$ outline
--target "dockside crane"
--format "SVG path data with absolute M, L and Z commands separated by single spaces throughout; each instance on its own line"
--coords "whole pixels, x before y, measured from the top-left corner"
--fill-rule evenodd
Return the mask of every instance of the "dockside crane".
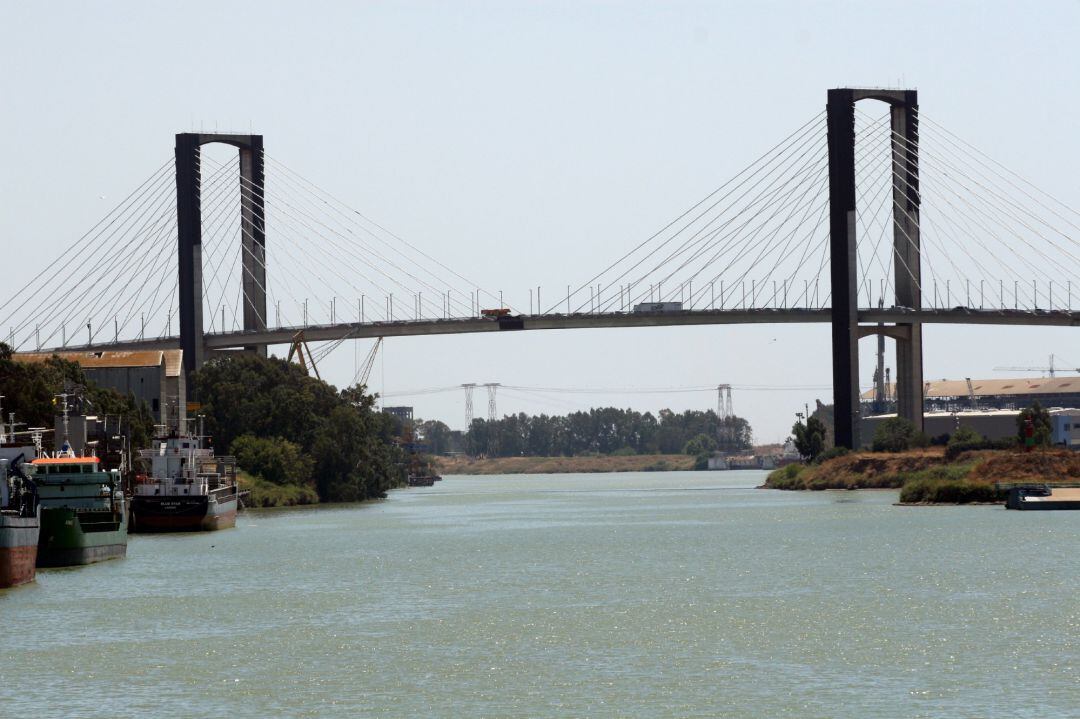
M 383 337 L 379 337 L 363 361 L 358 370 L 353 382 L 353 386 L 363 385 L 367 385 L 378 351 L 383 341 Z
M 1041 372 L 1048 373 L 1049 378 L 1054 378 L 1056 372 L 1059 368 L 1055 366 L 1055 354 L 1049 355 L 1049 366 L 1043 367 L 993 367 L 994 371 L 1013 372 Z M 1074 368 L 1070 371 L 1080 373 L 1080 368 Z
M 310 363 L 311 369 L 314 373 L 317 379 L 321 379 L 313 356 L 305 340 L 303 331 L 301 330 L 294 334 L 291 341 L 291 345 L 287 360 L 289 363 L 296 355 L 298 364 L 304 369 L 305 373 L 309 373 L 308 364 Z

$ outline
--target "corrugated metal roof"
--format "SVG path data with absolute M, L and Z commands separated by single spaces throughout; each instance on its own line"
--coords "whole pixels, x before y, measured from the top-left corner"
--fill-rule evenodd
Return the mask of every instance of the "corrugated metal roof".
M 12 355 L 12 359 L 22 362 L 33 363 L 41 363 L 55 355 L 65 360 L 76 362 L 86 369 L 105 368 L 152 367 L 162 365 L 165 360 L 163 350 L 144 350 L 138 351 L 71 352 L 41 353 L 16 353 Z
M 995 396 L 1026 396 L 1080 393 L 1080 377 L 1068 377 L 1013 379 L 972 380 L 972 388 L 976 397 Z M 926 382 L 925 397 L 929 399 L 969 396 L 966 380 L 941 380 Z M 861 394 L 862 399 L 873 400 L 875 391 L 871 389 Z M 896 389 L 890 384 L 886 388 L 887 395 L 891 397 Z

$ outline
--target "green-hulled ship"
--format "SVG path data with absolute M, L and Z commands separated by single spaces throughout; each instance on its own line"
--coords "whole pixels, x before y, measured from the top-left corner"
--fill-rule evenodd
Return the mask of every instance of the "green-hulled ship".
M 52 567 L 82 565 L 125 556 L 128 536 L 128 523 L 125 499 L 121 485 L 119 471 L 102 471 L 98 457 L 76 455 L 69 449 L 60 451 L 55 456 L 35 459 L 32 463 L 41 509 L 41 517 L 37 563 L 38 567 Z
M 119 470 L 104 471 L 97 456 L 77 456 L 69 444 L 68 394 L 61 394 L 56 397 L 62 401 L 63 443 L 52 456 L 41 455 L 31 463 L 34 471 L 33 480 L 36 485 L 41 509 L 41 517 L 37 561 L 37 567 L 54 567 L 82 565 L 125 556 L 128 537 L 128 513 Z M 40 450 L 40 438 L 35 439 Z

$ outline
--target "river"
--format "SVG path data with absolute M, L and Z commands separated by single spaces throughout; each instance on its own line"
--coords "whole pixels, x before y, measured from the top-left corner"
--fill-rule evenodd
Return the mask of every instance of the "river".
M 396 491 L 386 501 L 357 505 L 246 512 L 234 530 L 203 534 L 131 537 L 128 558 L 83 568 L 40 571 L 36 584 L 0 593 L 0 717 L 932 717 L 1037 717 L 1080 716 L 1080 513 L 1014 513 L 995 507 L 897 507 L 895 492 L 787 493 L 752 489 L 765 475 L 759 472 L 448 477 L 433 487 Z

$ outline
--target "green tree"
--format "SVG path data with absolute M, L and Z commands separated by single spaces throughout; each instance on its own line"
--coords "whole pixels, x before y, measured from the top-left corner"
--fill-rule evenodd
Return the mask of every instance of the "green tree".
M 230 448 L 230 454 L 234 455 L 240 468 L 275 484 L 312 484 L 313 462 L 310 456 L 304 454 L 300 446 L 279 437 L 262 438 L 247 434 L 234 439 Z
M 917 429 L 913 423 L 903 417 L 892 417 L 882 422 L 875 431 L 872 444 L 873 452 L 898 452 L 926 444 L 925 438 Z
M 805 424 L 801 421 L 795 423 L 792 428 L 793 441 L 797 450 L 801 456 L 812 462 L 825 450 L 825 444 L 827 428 L 824 423 L 812 415 Z
M 684 446 L 682 453 L 695 456 L 712 453 L 717 447 L 716 441 L 711 437 L 702 433 L 688 441 Z
M 1052 438 L 1052 421 L 1048 411 L 1036 400 L 1031 407 L 1023 409 L 1017 417 L 1018 440 L 1022 445 L 1026 443 L 1026 427 L 1028 419 L 1032 420 L 1034 432 L 1034 446 L 1047 446 L 1051 444 Z
M 453 450 L 452 432 L 446 424 L 437 420 L 430 420 L 426 421 L 417 421 L 416 426 L 417 437 L 426 447 L 425 451 L 434 455 L 445 454 Z
M 231 446 L 244 435 L 268 441 L 257 443 L 245 439 L 239 446 L 249 452 L 246 462 L 284 478 L 298 467 L 279 440 L 286 437 L 311 464 L 316 487 L 321 501 L 354 501 L 385 496 L 386 490 L 403 482 L 402 452 L 395 442 L 393 418 L 375 410 L 375 397 L 360 387 L 350 387 L 338 392 L 333 386 L 307 375 L 297 366 L 276 358 L 263 358 L 253 354 L 239 353 L 212 359 L 195 376 L 196 389 L 207 419 L 207 429 L 221 446 Z M 291 464 L 292 471 L 281 468 Z

